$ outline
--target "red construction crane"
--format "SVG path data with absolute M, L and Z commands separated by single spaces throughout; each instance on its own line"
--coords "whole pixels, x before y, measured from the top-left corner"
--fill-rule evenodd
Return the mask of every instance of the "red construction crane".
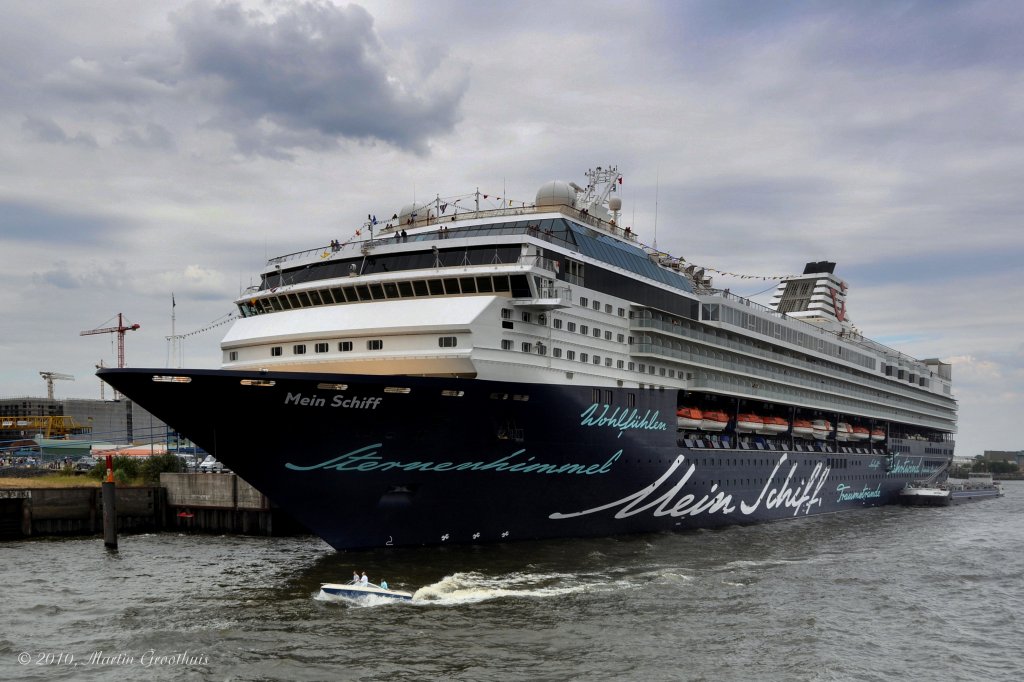
M 105 333 L 118 333 L 118 362 L 117 367 L 121 368 L 125 367 L 125 349 L 124 336 L 126 332 L 139 329 L 141 325 L 135 324 L 125 325 L 122 314 L 118 313 L 117 317 L 118 321 L 117 326 L 92 329 L 80 332 L 80 336 Z

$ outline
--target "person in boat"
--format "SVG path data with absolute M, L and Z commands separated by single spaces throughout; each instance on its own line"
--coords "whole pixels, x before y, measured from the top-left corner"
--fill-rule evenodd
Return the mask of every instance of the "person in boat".
M 354 584 L 359 584 L 360 580 L 360 576 L 359 576 L 358 572 L 354 571 L 353 573 L 353 577 L 351 583 L 351 584 L 356 585 Z
M 368 586 L 369 583 L 368 578 L 364 570 L 359 580 L 359 584 L 362 586 Z
M 386 580 L 382 579 L 379 584 L 380 587 L 385 590 L 389 589 Z

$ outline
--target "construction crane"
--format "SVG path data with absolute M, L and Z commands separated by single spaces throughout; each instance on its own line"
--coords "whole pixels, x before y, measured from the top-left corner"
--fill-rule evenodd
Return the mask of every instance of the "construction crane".
M 92 329 L 80 332 L 80 336 L 105 333 L 118 333 L 118 362 L 117 367 L 121 368 L 125 367 L 125 349 L 124 336 L 127 331 L 139 330 L 140 326 L 138 323 L 127 325 L 124 322 L 122 313 L 118 313 L 117 318 L 118 321 L 117 326 Z
M 75 380 L 74 376 L 68 374 L 55 372 L 48 372 L 40 371 L 39 374 L 47 382 L 47 399 L 54 400 L 54 389 L 53 382 L 56 380 Z

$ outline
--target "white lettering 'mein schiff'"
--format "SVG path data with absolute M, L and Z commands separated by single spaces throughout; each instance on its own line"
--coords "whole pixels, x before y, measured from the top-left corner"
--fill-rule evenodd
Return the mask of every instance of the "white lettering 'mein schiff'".
M 284 404 L 305 407 L 324 407 L 362 409 L 375 409 L 382 403 L 383 397 L 365 397 L 338 395 L 333 396 L 330 400 L 320 397 L 315 394 L 311 396 L 305 396 L 301 393 L 294 393 L 288 392 L 284 400 Z

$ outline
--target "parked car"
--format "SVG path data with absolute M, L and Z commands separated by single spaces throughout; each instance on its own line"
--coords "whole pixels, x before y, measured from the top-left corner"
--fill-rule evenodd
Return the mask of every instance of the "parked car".
M 92 470 L 99 461 L 90 455 L 82 456 L 75 464 L 73 469 L 77 472 L 86 472 Z
M 193 471 L 198 467 L 199 463 L 196 458 L 195 455 L 187 453 L 183 454 L 179 452 L 177 456 L 181 462 L 185 471 Z
M 211 455 L 208 455 L 199 466 L 199 471 L 204 473 L 208 472 L 213 473 L 222 472 L 226 470 L 222 463 L 218 461 Z

